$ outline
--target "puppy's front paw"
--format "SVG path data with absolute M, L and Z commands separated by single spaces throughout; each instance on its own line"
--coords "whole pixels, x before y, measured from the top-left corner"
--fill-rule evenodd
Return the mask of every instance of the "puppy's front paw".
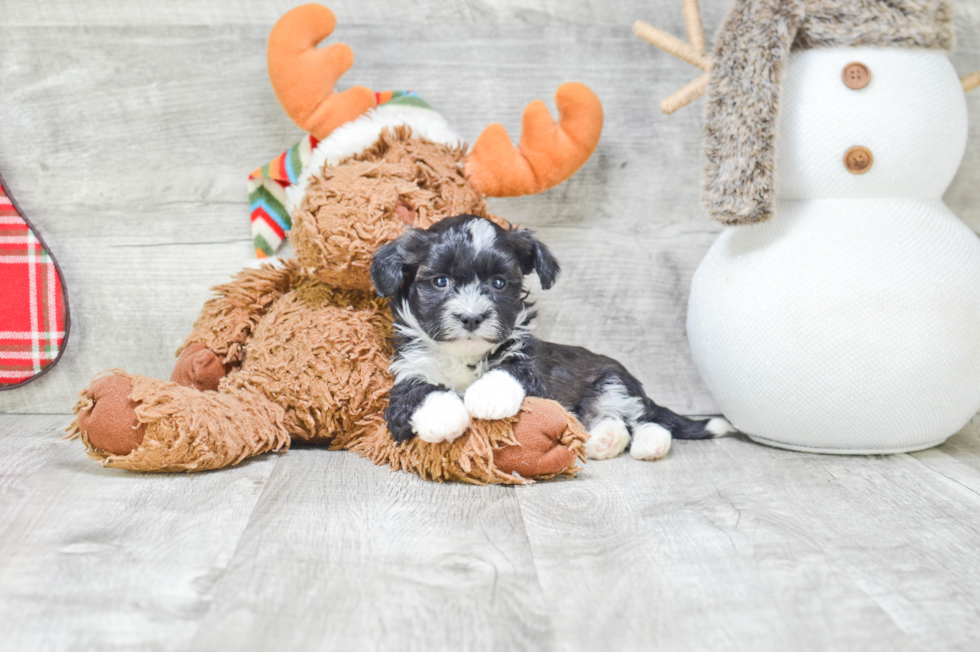
M 671 433 L 659 424 L 648 423 L 636 427 L 633 434 L 633 438 L 630 450 L 632 457 L 639 460 L 656 460 L 664 457 L 670 449 L 672 438 Z
M 590 431 L 590 437 L 585 446 L 587 456 L 592 459 L 608 459 L 620 455 L 630 442 L 629 433 L 625 423 L 619 419 L 607 418 L 594 423 Z
M 465 406 L 456 393 L 451 392 L 434 392 L 428 395 L 421 405 L 413 414 L 411 420 L 412 430 L 424 441 L 431 443 L 437 443 L 454 440 L 465 432 L 469 424 L 469 415 Z
M 467 390 L 465 394 L 465 406 L 470 416 L 474 418 L 491 420 L 505 418 L 517 414 L 525 397 L 524 389 L 516 379 L 505 371 L 497 369 L 489 372 L 473 383 Z

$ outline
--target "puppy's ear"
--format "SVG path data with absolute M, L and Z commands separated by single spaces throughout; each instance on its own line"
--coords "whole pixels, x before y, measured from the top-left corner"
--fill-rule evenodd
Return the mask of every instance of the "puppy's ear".
M 382 297 L 389 297 L 394 295 L 411 277 L 412 272 L 422 261 L 428 243 L 425 231 L 413 229 L 407 232 L 392 242 L 380 248 L 374 255 L 371 268 L 371 279 L 377 293 Z
M 542 288 L 546 290 L 552 288 L 560 273 L 560 265 L 548 248 L 534 237 L 533 232 L 523 229 L 508 231 L 507 236 L 520 262 L 523 274 L 526 275 L 533 271 L 537 273 Z

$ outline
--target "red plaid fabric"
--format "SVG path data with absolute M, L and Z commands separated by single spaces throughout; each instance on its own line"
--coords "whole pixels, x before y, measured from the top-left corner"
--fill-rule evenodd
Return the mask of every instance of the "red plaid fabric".
M 65 341 L 67 311 L 61 276 L 51 256 L 28 223 L 24 220 L 8 195 L 0 179 L 0 390 L 24 383 L 39 375 L 57 360 Z

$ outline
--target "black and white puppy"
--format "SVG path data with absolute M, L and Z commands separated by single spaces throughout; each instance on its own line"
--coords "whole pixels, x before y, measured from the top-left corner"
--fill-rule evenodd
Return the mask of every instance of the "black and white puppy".
M 725 419 L 693 421 L 657 405 L 645 395 L 640 382 L 615 360 L 581 348 L 540 341 L 529 333 L 535 316 L 527 299 L 523 278 L 534 270 L 545 290 L 553 286 L 561 268 L 547 248 L 527 230 L 506 230 L 484 218 L 464 214 L 443 220 L 426 230 L 411 230 L 376 252 L 371 271 L 373 284 L 380 296 L 389 297 L 396 330 L 396 352 L 391 368 L 395 379 L 385 416 L 393 438 L 401 442 L 415 436 L 432 443 L 455 439 L 465 431 L 471 418 L 498 419 L 515 415 L 526 395 L 554 399 L 579 418 L 591 436 L 586 448 L 590 458 L 603 459 L 619 455 L 632 440 L 631 454 L 638 459 L 658 459 L 668 452 L 672 436 L 681 439 L 705 439 L 731 431 Z

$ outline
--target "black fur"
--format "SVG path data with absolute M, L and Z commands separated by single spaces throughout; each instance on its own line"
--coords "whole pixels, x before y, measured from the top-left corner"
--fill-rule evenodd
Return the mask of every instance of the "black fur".
M 521 270 L 525 276 L 534 271 L 538 274 L 541 286 L 545 290 L 550 289 L 557 280 L 560 270 L 558 262 L 544 244 L 537 241 L 532 232 L 527 230 L 511 230 L 506 233 L 506 239 L 517 255 L 520 262 Z
M 378 294 L 383 297 L 389 297 L 395 294 L 409 280 L 409 276 L 414 274 L 427 249 L 429 238 L 426 231 L 420 230 L 411 230 L 405 235 L 382 247 L 377 251 L 372 261 L 371 274 L 372 282 Z
M 611 383 L 621 384 L 629 396 L 642 400 L 642 414 L 638 421 L 645 423 L 656 423 L 668 429 L 675 439 L 706 439 L 714 436 L 704 428 L 707 421 L 697 421 L 678 415 L 667 408 L 658 405 L 646 395 L 641 383 L 616 360 L 579 347 L 546 342 L 527 335 L 523 347 L 526 357 L 512 357 L 503 361 L 496 367 L 507 371 L 521 383 L 527 394 L 556 400 L 589 427 L 598 400 Z
M 396 441 L 401 442 L 411 439 L 414 435 L 411 424 L 411 417 L 430 394 L 436 391 L 449 391 L 448 387 L 426 383 L 415 379 L 411 379 L 394 385 L 390 393 L 390 401 L 384 415 L 392 436 Z
M 506 230 L 482 218 L 465 214 L 441 221 L 427 230 L 413 230 L 377 251 L 372 267 L 372 280 L 380 296 L 389 297 L 399 335 L 396 339 L 395 382 L 386 416 L 393 437 L 401 442 L 412 437 L 411 416 L 433 391 L 461 390 L 417 362 L 411 367 L 409 352 L 424 363 L 429 355 L 444 355 L 443 351 L 477 351 L 470 367 L 477 374 L 500 368 L 518 380 L 527 395 L 556 400 L 588 426 L 604 414 L 600 409 L 612 386 L 620 389 L 632 408 L 619 416 L 630 425 L 653 422 L 667 428 L 677 439 L 700 439 L 714 436 L 704 428 L 708 421 L 692 421 L 654 403 L 646 395 L 640 382 L 615 360 L 581 348 L 544 342 L 530 335 L 528 328 L 533 317 L 523 276 L 536 271 L 543 289 L 552 288 L 561 270 L 552 253 L 527 230 Z
M 501 341 L 508 336 L 525 304 L 524 276 L 532 271 L 538 271 L 543 287 L 551 287 L 560 272 L 560 266 L 545 245 L 536 241 L 529 231 L 506 230 L 485 219 L 470 215 L 461 215 L 443 220 L 426 230 L 414 229 L 378 250 L 374 258 L 371 271 L 372 281 L 379 296 L 390 297 L 396 313 L 405 304 L 427 335 L 437 341 L 449 341 L 461 335 L 444 312 L 447 304 L 455 295 L 433 285 L 433 281 L 441 276 L 450 278 L 453 289 L 476 285 L 492 304 L 497 323 L 495 328 L 484 327 L 488 340 Z M 481 250 L 475 250 L 471 227 L 473 222 L 490 227 L 494 246 Z M 493 278 L 502 278 L 506 284 L 500 291 L 489 286 Z

